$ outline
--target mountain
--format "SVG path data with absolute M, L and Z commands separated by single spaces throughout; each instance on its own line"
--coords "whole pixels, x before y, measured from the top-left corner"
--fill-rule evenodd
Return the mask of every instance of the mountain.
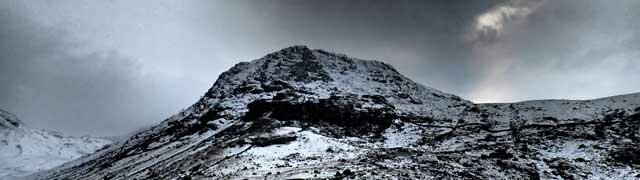
M 94 138 L 84 137 L 66 137 L 59 133 L 49 131 L 33 129 L 24 126 L 22 122 L 14 115 L 1 109 L 0 112 L 0 179 L 13 179 L 30 174 L 35 172 L 52 168 L 73 160 L 85 155 L 90 154 L 110 143 L 109 141 Z
M 292 46 L 253 61 L 240 63 L 223 73 L 201 99 L 184 111 L 169 118 L 158 125 L 140 132 L 123 142 L 89 156 L 33 177 L 37 179 L 325 179 L 329 178 L 388 179 L 631 179 L 640 177 L 640 132 L 640 93 L 586 101 L 546 100 L 499 104 L 475 104 L 459 97 L 418 84 L 403 76 L 390 65 L 376 61 L 356 59 L 322 50 L 312 50 L 304 46 Z

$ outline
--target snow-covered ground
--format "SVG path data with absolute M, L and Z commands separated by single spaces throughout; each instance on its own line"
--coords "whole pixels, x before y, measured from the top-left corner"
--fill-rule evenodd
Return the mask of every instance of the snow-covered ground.
M 0 179 L 12 179 L 39 171 L 43 170 L 47 170 L 86 155 L 93 153 L 97 150 L 110 143 L 109 141 L 105 140 L 87 137 L 68 137 L 56 132 L 26 128 L 13 114 L 0 110 L 0 123 L 5 124 L 14 123 L 10 126 L 0 126 Z

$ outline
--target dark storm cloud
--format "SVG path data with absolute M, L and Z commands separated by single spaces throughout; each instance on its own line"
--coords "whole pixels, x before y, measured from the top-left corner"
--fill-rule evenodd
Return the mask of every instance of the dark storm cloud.
M 226 15 L 217 17 L 224 19 L 238 19 L 236 21 L 212 21 L 209 25 L 213 32 L 231 32 L 224 41 L 245 48 L 276 50 L 281 47 L 293 44 L 306 44 L 313 48 L 323 48 L 345 53 L 355 57 L 387 61 L 397 67 L 401 72 L 426 85 L 462 96 L 479 102 L 513 101 L 549 98 L 586 99 L 639 91 L 640 86 L 627 83 L 638 79 L 636 71 L 640 65 L 638 61 L 636 33 L 638 29 L 638 1 L 587 1 L 565 0 L 556 1 L 540 0 L 507 0 L 503 1 L 274 1 L 238 1 L 226 4 L 210 3 L 210 9 L 232 6 Z M 237 28 L 243 34 L 235 34 Z M 244 47 L 236 44 L 251 44 Z
M 16 113 L 29 126 L 62 131 L 77 135 L 88 134 L 96 136 L 123 134 L 160 120 L 177 111 L 174 98 L 180 98 L 177 84 L 171 79 L 157 79 L 162 77 L 150 77 L 140 72 L 141 65 L 137 61 L 113 51 L 82 51 L 83 43 L 68 37 L 67 33 L 58 29 L 45 27 L 33 22 L 18 11 L 4 8 L 0 12 L 0 72 L 0 108 Z
M 97 130 L 102 134 L 116 134 L 144 125 L 158 122 L 191 103 L 213 83 L 218 75 L 240 61 L 248 61 L 288 46 L 299 44 L 346 54 L 357 58 L 381 60 L 394 65 L 399 71 L 420 83 L 478 102 L 498 102 L 553 98 L 586 99 L 640 91 L 640 52 L 640 1 L 632 0 L 607 1 L 591 0 L 491 0 L 481 1 L 435 0 L 431 1 L 413 0 L 364 1 L 356 0 L 303 1 L 299 0 L 260 1 L 241 0 L 225 1 L 188 1 L 118 0 L 83 3 L 72 1 L 10 1 L 0 1 L 0 24 L 0 107 L 15 112 L 37 127 L 82 134 Z
M 306 1 L 285 0 L 281 1 L 236 1 L 232 3 L 223 3 L 213 2 L 208 5 L 209 11 L 214 12 L 224 8 L 227 13 L 221 16 L 217 14 L 212 15 L 213 20 L 208 24 L 212 33 L 230 33 L 224 39 L 224 43 L 245 48 L 276 50 L 281 47 L 297 44 L 304 44 L 311 47 L 336 51 L 360 58 L 380 60 L 390 62 L 408 76 L 416 80 L 445 91 L 458 93 L 472 90 L 476 70 L 468 63 L 470 55 L 464 44 L 463 34 L 475 16 L 501 1 L 336 1 Z

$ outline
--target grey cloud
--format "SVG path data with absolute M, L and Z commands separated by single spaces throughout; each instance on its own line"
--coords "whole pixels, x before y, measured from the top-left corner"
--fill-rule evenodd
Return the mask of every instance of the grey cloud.
M 0 18 L 0 93 L 0 108 L 14 112 L 26 123 L 32 127 L 63 131 L 78 135 L 89 134 L 98 136 L 123 134 L 138 128 L 155 123 L 179 110 L 178 104 L 183 105 L 195 100 L 180 94 L 181 81 L 170 77 L 160 80 L 158 76 L 150 77 L 140 72 L 141 64 L 135 60 L 110 50 L 96 51 L 86 51 L 82 49 L 82 43 L 69 37 L 67 33 L 61 30 L 42 26 L 25 17 L 18 11 L 4 9 Z
M 516 94 L 514 99 L 526 99 L 531 97 L 585 99 L 627 93 L 632 93 L 640 90 L 640 86 L 630 82 L 640 80 L 640 60 L 640 44 L 637 39 L 640 29 L 635 21 L 640 20 L 640 14 L 636 11 L 640 4 L 636 1 L 567 1 L 548 1 L 546 5 L 541 8 L 537 14 L 532 15 L 527 27 L 515 31 L 512 38 L 514 54 L 521 59 L 509 73 L 512 77 Z

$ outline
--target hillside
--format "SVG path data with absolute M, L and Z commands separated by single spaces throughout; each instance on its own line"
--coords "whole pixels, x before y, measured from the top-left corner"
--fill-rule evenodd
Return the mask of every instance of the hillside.
M 37 179 L 308 179 L 324 178 L 393 179 L 629 179 L 640 176 L 640 152 L 638 148 L 640 137 L 640 94 L 635 94 L 585 101 L 544 100 L 505 104 L 477 104 L 414 82 L 402 75 L 389 65 L 378 61 L 362 60 L 322 50 L 312 50 L 304 46 L 292 46 L 253 61 L 240 63 L 221 75 L 200 100 L 184 111 L 167 119 L 158 125 L 134 135 L 126 141 L 74 162 L 33 177 Z
M 30 174 L 38 171 L 50 169 L 83 156 L 90 154 L 110 143 L 109 141 L 95 138 L 85 137 L 73 137 L 65 136 L 60 133 L 43 130 L 27 128 L 15 115 L 0 109 L 0 179 L 12 179 Z

